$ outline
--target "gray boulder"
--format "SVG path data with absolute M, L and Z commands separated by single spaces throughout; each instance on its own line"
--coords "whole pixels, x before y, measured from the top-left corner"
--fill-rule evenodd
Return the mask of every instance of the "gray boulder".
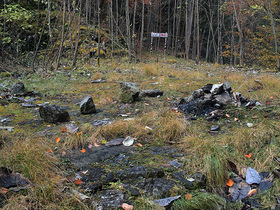
M 162 90 L 156 89 L 151 89 L 149 90 L 144 90 L 140 92 L 139 97 L 139 98 L 146 97 L 153 97 L 162 96 L 164 92 Z
M 68 112 L 60 106 L 56 105 L 44 105 L 39 107 L 39 113 L 42 119 L 47 122 L 52 123 L 62 122 L 66 122 L 70 120 L 70 117 Z
M 13 84 L 11 89 L 11 93 L 14 94 L 21 94 L 25 92 L 25 87 L 23 83 L 22 82 L 18 82 L 18 83 Z
M 125 103 L 132 103 L 136 101 L 136 99 L 137 101 L 139 96 L 140 90 L 136 85 L 135 83 L 123 82 L 120 83 L 121 90 L 119 100 L 120 98 L 120 102 Z
M 96 110 L 95 105 L 91 96 L 87 96 L 81 101 L 80 106 L 80 110 L 82 114 L 91 114 L 96 113 Z

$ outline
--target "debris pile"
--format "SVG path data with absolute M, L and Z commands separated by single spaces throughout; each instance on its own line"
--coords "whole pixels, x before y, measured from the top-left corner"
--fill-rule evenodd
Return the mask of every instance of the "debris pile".
M 243 106 L 247 108 L 251 108 L 257 105 L 260 105 L 260 103 L 254 100 L 249 100 L 243 97 L 240 93 L 236 92 L 236 93 L 232 92 L 232 89 L 229 82 L 218 84 L 208 84 L 201 88 L 193 92 L 191 96 L 182 99 L 178 104 L 178 110 L 186 115 L 187 118 L 192 119 L 196 119 L 196 116 L 201 116 L 206 115 L 208 121 L 213 121 L 218 119 L 219 117 L 224 115 L 224 110 L 227 106 L 234 105 L 239 107 Z

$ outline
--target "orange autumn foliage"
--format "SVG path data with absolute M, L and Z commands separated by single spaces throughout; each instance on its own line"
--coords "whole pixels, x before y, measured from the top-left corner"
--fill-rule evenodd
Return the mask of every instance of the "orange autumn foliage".
M 229 179 L 226 183 L 226 185 L 230 187 L 233 186 L 234 182 L 232 179 Z

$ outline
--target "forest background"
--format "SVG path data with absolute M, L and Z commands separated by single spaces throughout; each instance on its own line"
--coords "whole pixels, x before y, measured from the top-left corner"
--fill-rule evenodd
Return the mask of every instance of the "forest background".
M 229 64 L 235 66 L 259 66 L 279 69 L 280 65 L 278 56 L 280 12 L 280 0 L 268 0 L 124 0 L 27 0 L 2 0 L 0 4 L 0 59 L 5 65 L 13 63 L 32 67 L 34 72 L 39 65 L 45 69 L 59 69 L 60 58 L 67 58 L 68 65 L 75 66 L 78 58 L 87 61 L 93 56 L 99 57 L 104 55 L 108 57 L 119 56 L 142 61 L 142 52 L 150 52 L 151 32 L 168 33 L 167 46 L 167 53 L 188 59 L 201 60 L 222 64 Z M 164 45 L 164 39 L 154 39 L 153 48 L 156 52 L 163 51 Z

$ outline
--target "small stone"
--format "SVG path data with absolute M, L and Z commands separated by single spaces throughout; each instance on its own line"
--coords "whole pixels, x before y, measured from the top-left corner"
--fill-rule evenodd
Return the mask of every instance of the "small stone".
M 140 92 L 139 96 L 140 98 L 145 97 L 155 97 L 162 96 L 164 92 L 162 90 L 156 89 L 151 89 L 149 90 L 144 90 Z
M 224 83 L 223 82 L 223 86 L 224 90 L 230 92 L 232 90 L 230 85 L 228 81 Z
M 87 96 L 81 101 L 80 106 L 80 110 L 82 114 L 91 114 L 96 113 L 96 109 L 92 98 L 91 96 Z
M 217 131 L 221 128 L 220 127 L 219 125 L 215 125 L 210 127 L 212 128 L 209 130 L 213 131 Z
M 18 82 L 18 83 L 13 84 L 11 89 L 11 93 L 14 94 L 21 94 L 25 92 L 25 87 L 23 83 L 22 82 Z

